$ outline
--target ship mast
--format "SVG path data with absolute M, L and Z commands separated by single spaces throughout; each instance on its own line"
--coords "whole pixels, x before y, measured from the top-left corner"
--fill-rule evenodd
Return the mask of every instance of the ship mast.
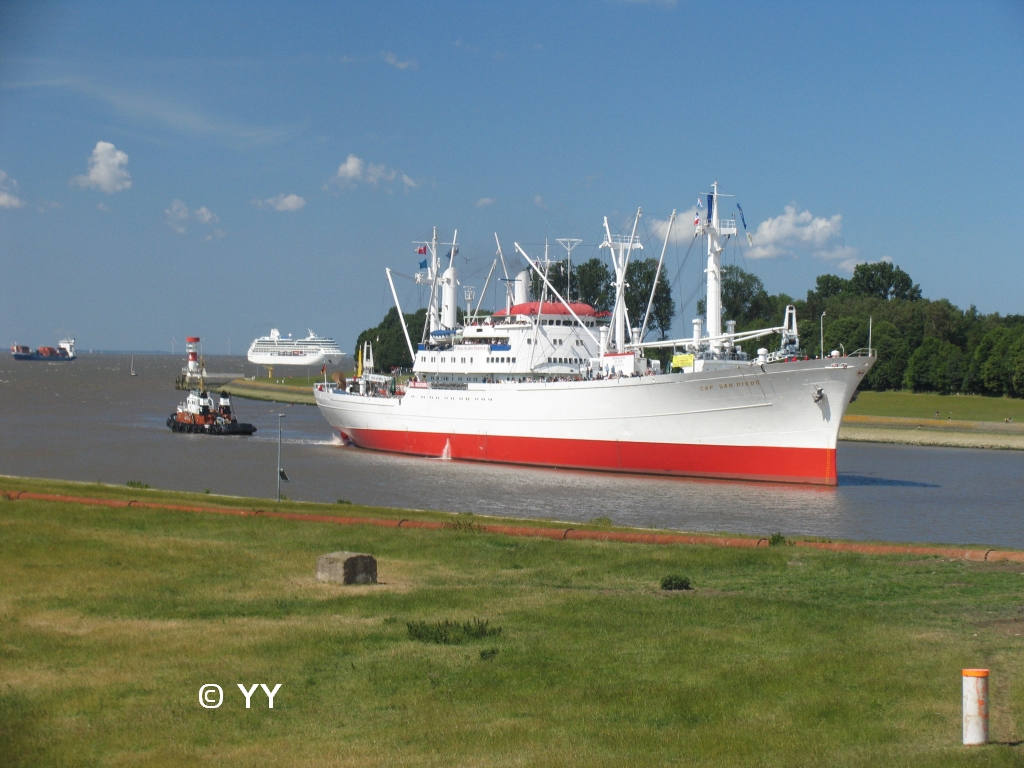
M 609 249 L 615 274 L 615 302 L 612 314 L 612 342 L 617 353 L 625 352 L 625 340 L 628 317 L 624 293 L 627 267 L 632 250 L 643 248 L 642 244 L 636 241 L 636 232 L 641 212 L 638 207 L 631 234 L 628 239 L 620 235 L 613 236 L 610 232 L 607 217 L 603 217 L 606 237 L 599 247 Z M 608 349 L 602 349 L 601 354 L 607 353 Z
M 729 237 L 736 234 L 736 226 L 735 219 L 721 219 L 719 213 L 719 197 L 726 196 L 719 193 L 716 180 L 712 186 L 712 193 L 707 195 L 707 217 L 703 230 L 707 237 L 708 250 L 706 311 L 707 315 L 707 334 L 711 351 L 717 356 L 721 353 L 723 344 L 721 326 L 721 256 Z

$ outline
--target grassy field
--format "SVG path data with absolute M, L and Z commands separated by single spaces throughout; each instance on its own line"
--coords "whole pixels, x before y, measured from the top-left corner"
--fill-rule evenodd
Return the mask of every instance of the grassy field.
M 1015 422 L 1024 422 L 1024 399 L 970 395 L 958 396 L 905 392 L 884 392 L 862 391 L 848 409 L 848 415 L 934 419 L 937 410 L 941 420 L 948 420 L 1002 422 L 1009 417 Z
M 0 763 L 7 765 L 693 765 L 736 766 L 1021 765 L 1024 761 L 1024 566 L 865 556 L 776 547 L 748 550 L 516 539 L 478 533 L 467 516 L 422 515 L 459 522 L 449 530 L 428 532 L 21 501 L 0 501 Z M 966 665 L 992 668 L 991 729 L 995 745 L 971 749 L 960 746 L 960 675 Z M 380 585 L 352 587 L 320 584 L 312 579 L 317 555 L 336 550 L 368 551 L 378 558 Z M 411 640 L 407 623 L 484 620 L 501 633 L 450 646 Z M 33 491 L 114 496 L 110 487 L 34 482 Z M 411 513 L 357 507 L 284 504 L 280 508 L 380 516 Z M 224 504 L 224 498 L 123 489 L 124 496 Z M 248 710 L 235 683 L 280 685 L 272 711 L 258 688 Z M 223 707 L 203 709 L 197 691 L 207 682 L 224 687 Z M 689 577 L 694 590 L 668 593 L 658 587 L 670 573 Z M 27 482 L 0 478 L 0 488 L 27 488 Z M 235 500 L 239 506 L 277 507 L 263 500 Z

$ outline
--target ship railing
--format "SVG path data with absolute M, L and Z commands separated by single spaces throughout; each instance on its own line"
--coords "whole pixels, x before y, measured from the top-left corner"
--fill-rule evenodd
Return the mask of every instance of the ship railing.
M 877 350 L 873 349 L 865 348 L 860 348 L 846 354 L 846 357 L 876 356 Z
M 468 384 L 464 382 L 430 382 L 429 389 L 446 390 L 468 390 Z

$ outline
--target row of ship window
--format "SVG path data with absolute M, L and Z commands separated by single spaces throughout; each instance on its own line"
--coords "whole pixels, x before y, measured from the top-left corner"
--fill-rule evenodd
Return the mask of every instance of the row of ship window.
M 551 363 L 574 364 L 581 362 L 577 359 L 569 358 L 548 358 L 546 362 Z
M 583 322 L 572 320 L 547 320 L 541 319 L 541 325 L 572 326 L 579 326 L 594 327 L 595 323 L 594 321 L 583 321 Z
M 485 359 L 487 363 L 516 363 L 516 357 L 489 357 Z M 466 363 L 467 359 L 463 356 L 460 360 L 460 363 Z M 454 356 L 447 362 L 455 363 L 456 361 Z M 439 362 L 445 363 L 447 358 L 441 357 Z M 426 362 L 426 356 L 421 356 L 421 362 Z M 473 364 L 473 358 L 469 358 L 468 363 Z M 430 361 L 434 362 L 435 358 L 431 357 Z

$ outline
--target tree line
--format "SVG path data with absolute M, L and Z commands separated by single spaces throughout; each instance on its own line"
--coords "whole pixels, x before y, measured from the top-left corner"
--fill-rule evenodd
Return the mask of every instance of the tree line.
M 738 331 L 781 325 L 786 305 L 796 305 L 801 344 L 808 355 L 822 355 L 819 333 L 824 312 L 824 353 L 837 349 L 848 353 L 868 346 L 870 317 L 871 345 L 879 358 L 861 387 L 876 390 L 904 389 L 951 394 L 956 392 L 1024 397 L 1024 315 L 982 314 L 973 305 L 964 311 L 946 299 L 928 300 L 906 272 L 890 262 L 857 265 L 850 279 L 830 274 L 819 275 L 805 299 L 794 299 L 785 293 L 769 294 L 759 277 L 735 265 L 722 267 L 722 320 L 736 319 Z M 598 312 L 611 311 L 614 300 L 614 281 L 610 270 L 601 260 L 594 258 L 569 267 L 566 261 L 552 263 L 547 278 L 563 297 L 593 306 Z M 359 334 L 357 349 L 367 340 L 372 341 L 378 370 L 412 366 L 396 309 L 391 307 L 380 324 Z M 626 304 L 632 326 L 641 326 L 658 265 L 655 259 L 632 260 L 627 270 Z M 646 338 L 667 338 L 675 318 L 684 326 L 690 318 L 679 318 L 664 271 L 659 277 Z M 426 318 L 426 309 L 404 315 L 414 344 L 420 340 Z M 533 296 L 540 296 L 540 280 L 534 275 Z M 703 300 L 697 306 L 697 315 L 706 314 Z
M 794 300 L 786 294 L 769 295 L 758 277 L 734 265 L 722 268 L 723 318 L 737 320 L 738 331 L 780 324 L 786 304 L 796 305 L 801 343 L 808 354 L 821 355 L 820 329 L 824 312 L 824 353 L 835 349 L 848 352 L 868 347 L 870 321 L 871 345 L 879 358 L 861 387 L 874 390 L 907 389 L 920 392 L 967 393 L 1024 397 L 1024 315 L 982 314 L 973 305 L 964 311 L 946 299 L 928 300 L 906 272 L 890 262 L 857 265 L 850 279 L 830 274 L 820 275 L 804 300 Z

